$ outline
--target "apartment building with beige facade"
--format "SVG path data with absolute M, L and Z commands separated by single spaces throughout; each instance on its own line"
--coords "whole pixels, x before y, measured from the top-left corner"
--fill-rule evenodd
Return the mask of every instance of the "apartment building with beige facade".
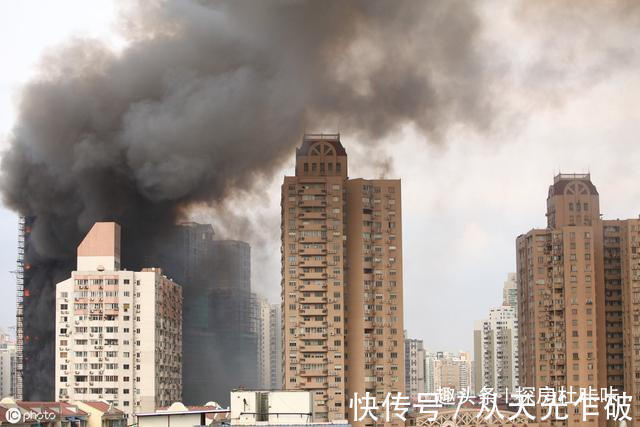
M 79 246 L 77 252 L 77 270 L 72 273 L 70 278 L 56 285 L 56 346 L 55 393 L 58 401 L 102 400 L 107 401 L 129 413 L 152 411 L 157 407 L 169 405 L 182 398 L 182 288 L 163 275 L 159 268 L 146 268 L 141 271 L 122 270 L 120 263 L 120 226 L 112 222 L 99 222 L 94 225 Z
M 435 353 L 435 359 L 433 362 L 433 382 L 435 391 L 446 388 L 458 391 L 472 390 L 472 361 L 468 352 L 461 351 L 457 354 L 446 352 L 439 352 Z
M 605 388 L 612 387 L 633 396 L 632 416 L 640 415 L 640 335 L 637 331 L 640 323 L 640 219 L 608 220 L 600 218 L 599 195 L 588 174 L 559 174 L 554 179 L 554 184 L 550 187 L 547 205 L 548 229 L 533 230 L 517 239 L 518 265 L 519 312 L 521 317 L 521 379 L 525 385 L 544 385 Z M 569 424 L 580 424 L 579 414 L 570 414 Z
M 362 397 L 367 391 L 382 402 L 387 393 L 404 392 L 404 351 L 403 328 L 401 196 L 399 180 L 348 179 L 347 154 L 337 134 L 305 135 L 302 145 L 296 152 L 295 176 L 285 176 L 282 188 L 282 290 L 284 369 L 284 388 L 290 390 L 311 390 L 314 396 L 314 412 L 318 421 L 354 418 L 349 412 L 349 400 L 356 393 Z M 367 425 L 374 420 L 364 420 Z
M 523 386 L 564 388 L 599 387 L 598 369 L 604 355 L 598 353 L 598 344 L 596 303 L 597 283 L 596 276 L 597 236 L 600 223 L 599 195 L 588 174 L 558 174 L 549 189 L 547 201 L 547 229 L 534 229 L 517 238 L 517 269 L 519 310 L 518 315 L 520 326 L 519 334 L 520 382 Z M 584 421 L 579 407 L 570 406 L 566 425 L 581 425 Z M 591 417 L 586 422 L 598 423 L 597 417 Z
M 598 351 L 605 356 L 600 366 L 601 372 L 600 381 L 632 396 L 632 412 L 634 420 L 631 425 L 637 425 L 635 418 L 640 417 L 640 219 L 628 219 L 626 220 L 604 220 L 601 234 L 603 256 L 599 260 L 597 271 L 603 273 L 604 285 L 598 295 L 598 314 L 602 319 L 598 325 L 598 335 L 603 337 Z

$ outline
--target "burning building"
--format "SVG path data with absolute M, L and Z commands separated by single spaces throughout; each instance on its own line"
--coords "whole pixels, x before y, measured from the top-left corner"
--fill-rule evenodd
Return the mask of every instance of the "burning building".
M 293 2 L 191 1 L 166 0 L 154 2 L 133 2 L 123 11 L 121 31 L 127 46 L 117 53 L 99 41 L 79 38 L 48 52 L 31 79 L 21 89 L 15 124 L 2 158 L 0 185 L 4 205 L 26 217 L 21 276 L 21 366 L 24 399 L 53 400 L 53 316 L 54 284 L 68 277 L 74 266 L 75 248 L 95 221 L 116 221 L 123 227 L 123 264 L 135 270 L 147 265 L 164 265 L 167 273 L 184 286 L 187 305 L 190 291 L 184 264 L 162 262 L 158 248 L 181 236 L 174 226 L 188 217 L 190 207 L 206 205 L 224 212 L 234 195 L 264 190 L 264 181 L 282 168 L 305 129 L 324 126 L 359 135 L 366 144 L 374 144 L 402 126 L 411 124 L 428 136 L 438 138 L 455 122 L 484 130 L 492 119 L 494 95 L 483 68 L 477 66 L 480 17 L 465 1 L 436 0 L 427 7 L 421 2 L 355 1 Z M 243 308 L 247 292 L 216 288 L 212 282 L 192 292 L 203 297 L 185 309 L 185 328 L 204 304 L 229 308 L 215 298 L 232 298 Z M 189 367 L 185 367 L 184 397 L 189 397 Z M 230 323 L 227 316 L 206 322 L 217 325 Z M 189 336 L 184 334 L 187 360 Z

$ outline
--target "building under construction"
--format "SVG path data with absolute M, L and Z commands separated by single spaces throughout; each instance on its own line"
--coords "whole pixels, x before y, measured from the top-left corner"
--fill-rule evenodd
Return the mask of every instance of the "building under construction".
M 31 241 L 31 235 L 35 219 L 34 217 L 24 216 L 19 218 L 18 253 L 16 275 L 16 293 L 17 297 L 16 316 L 16 398 L 26 400 L 52 400 L 54 392 L 55 340 L 55 284 L 73 269 L 74 263 L 72 259 L 45 260 L 37 253 Z
M 19 222 L 16 275 L 16 351 L 14 383 L 15 396 L 16 400 L 22 400 L 23 392 L 23 382 L 22 378 L 23 372 L 24 329 L 24 285 L 25 265 L 24 258 L 25 248 L 26 218 L 21 216 Z

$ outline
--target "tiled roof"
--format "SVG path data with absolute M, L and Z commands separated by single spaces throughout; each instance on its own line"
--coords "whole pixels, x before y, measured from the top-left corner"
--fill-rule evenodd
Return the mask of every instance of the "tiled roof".
M 120 413 L 124 414 L 124 412 L 119 409 L 115 407 L 111 407 L 111 406 L 108 402 L 102 401 L 80 401 L 83 403 L 104 413 L 110 412 L 111 413 Z M 108 410 L 111 408 L 111 411 Z

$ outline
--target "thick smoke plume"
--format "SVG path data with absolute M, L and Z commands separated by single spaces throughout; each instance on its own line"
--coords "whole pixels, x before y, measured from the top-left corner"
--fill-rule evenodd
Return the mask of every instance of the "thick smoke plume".
M 46 272 L 41 289 L 29 297 L 50 308 L 56 265 L 72 264 L 77 243 L 95 220 L 116 220 L 123 225 L 125 267 L 144 262 L 143 253 L 194 204 L 221 203 L 235 190 L 251 191 L 255 184 L 278 169 L 306 131 L 338 130 L 355 134 L 372 143 L 404 124 L 412 124 L 436 141 L 454 123 L 482 129 L 490 125 L 492 105 L 488 75 L 477 54 L 480 25 L 472 3 L 453 0 L 411 1 L 222 1 L 140 1 L 122 13 L 122 32 L 128 44 L 122 52 L 114 53 L 95 40 L 76 40 L 44 57 L 38 75 L 23 89 L 17 122 L 2 161 L 2 188 L 5 203 L 20 213 L 36 217 L 30 247 L 32 263 Z M 52 350 L 30 355 L 30 374 L 25 373 L 25 388 L 51 391 Z M 54 315 L 44 307 L 39 312 L 45 325 Z M 38 337 L 42 342 L 54 340 L 52 325 L 47 336 Z M 54 398 L 46 392 L 29 398 Z
M 77 243 L 96 220 L 115 220 L 123 224 L 125 266 L 132 269 L 145 263 L 145 255 L 192 206 L 212 205 L 225 213 L 231 195 L 253 191 L 281 167 L 305 131 L 342 131 L 372 145 L 401 126 L 410 124 L 432 141 L 439 141 L 453 125 L 482 130 L 492 127 L 498 103 L 519 104 L 503 96 L 507 91 L 527 109 L 532 102 L 546 102 L 569 89 L 577 94 L 622 64 L 637 64 L 637 27 L 640 15 L 636 2 L 518 2 L 508 10 L 495 1 L 491 12 L 475 10 L 479 3 L 456 0 L 385 0 L 259 1 L 149 0 L 130 4 L 122 11 L 121 32 L 127 43 L 125 50 L 115 53 L 96 40 L 74 40 L 43 58 L 38 75 L 24 88 L 8 151 L 3 155 L 1 186 L 5 204 L 22 214 L 36 217 L 27 252 L 37 289 L 31 289 L 29 321 L 45 331 L 32 347 L 24 382 L 33 399 L 52 399 L 53 344 L 53 287 L 72 267 Z M 490 44 L 512 45 L 514 51 L 534 52 L 538 55 L 506 55 Z M 506 21 L 516 21 L 511 34 L 486 34 Z M 543 36 L 523 44 L 522 35 L 529 31 Z M 511 58 L 519 75 L 507 75 Z

